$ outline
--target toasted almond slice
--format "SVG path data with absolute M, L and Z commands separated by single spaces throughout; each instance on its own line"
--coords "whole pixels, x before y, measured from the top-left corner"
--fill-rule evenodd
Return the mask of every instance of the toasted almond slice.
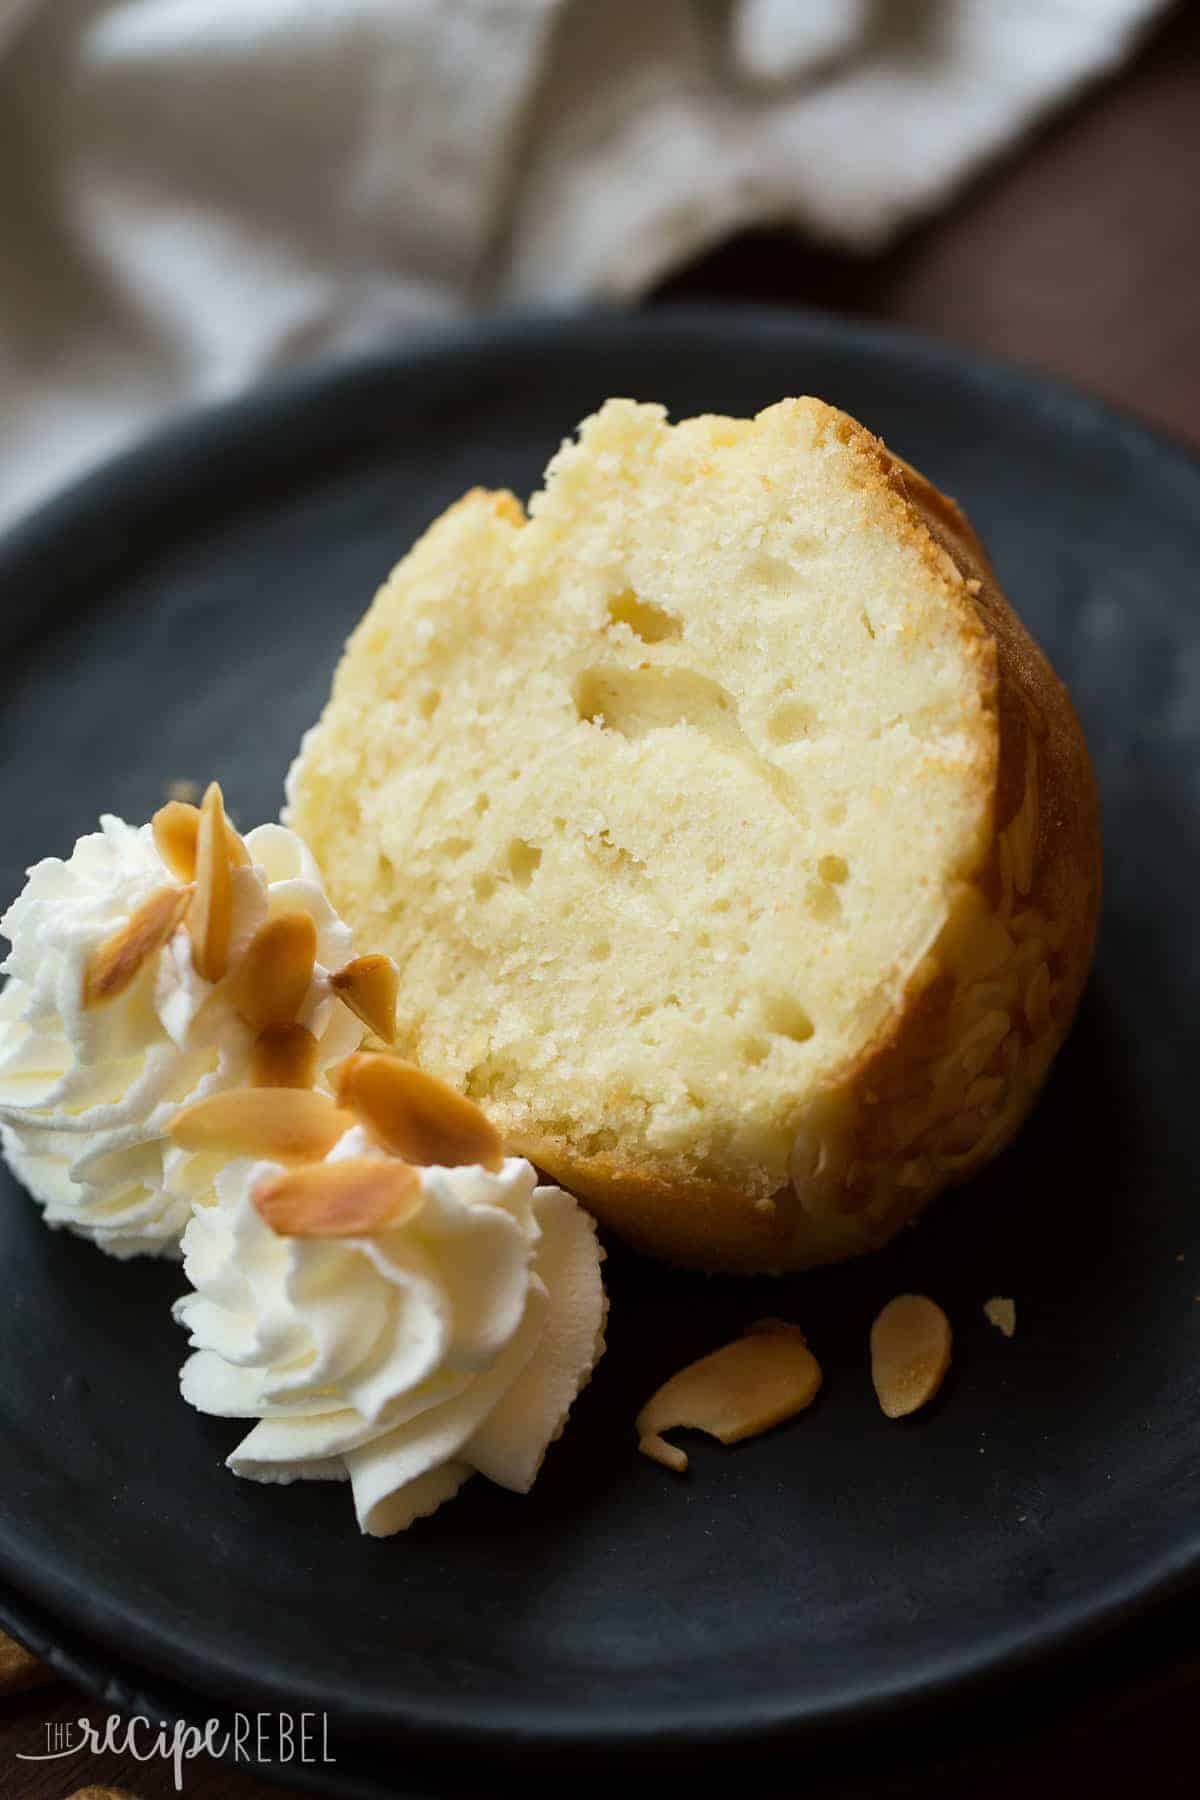
M 158 810 L 151 821 L 156 849 L 167 868 L 181 880 L 191 882 L 195 874 L 200 807 L 180 798 L 171 800 Z M 227 839 L 231 864 L 248 867 L 250 861 L 249 854 L 241 837 L 226 819 Z
M 446 1166 L 480 1165 L 494 1172 L 503 1162 L 503 1147 L 497 1131 L 474 1103 L 444 1083 L 408 1062 L 382 1053 L 356 1053 L 340 1066 L 337 1081 L 337 1104 L 353 1112 L 375 1140 L 385 1149 L 413 1164 Z
M 688 1453 L 656 1433 L 646 1433 L 639 1436 L 639 1451 L 662 1466 L 680 1474 L 687 1472 L 689 1465 Z
M 258 1186 L 253 1196 L 254 1205 L 265 1222 L 280 1235 L 303 1237 L 336 1237 L 365 1235 L 401 1226 L 415 1216 L 424 1203 L 418 1171 L 400 1160 L 348 1159 L 293 1169 Z
M 155 813 L 152 822 L 152 830 L 155 846 L 165 866 L 182 881 L 191 882 L 195 877 L 197 839 L 200 817 L 198 806 L 182 800 L 171 800 Z
M 952 1339 L 950 1323 L 939 1305 L 923 1295 L 901 1294 L 886 1305 L 875 1320 L 870 1335 L 872 1380 L 883 1412 L 890 1418 L 906 1417 L 927 1403 L 938 1391 L 950 1366 Z
M 798 1327 L 776 1320 L 762 1320 L 741 1338 L 684 1368 L 660 1387 L 636 1417 L 640 1451 L 678 1473 L 687 1471 L 687 1454 L 663 1439 L 661 1432 L 681 1426 L 702 1430 L 728 1445 L 765 1431 L 809 1407 L 821 1386 L 822 1372 Z
M 307 1161 L 323 1157 L 355 1122 L 353 1116 L 338 1109 L 329 1098 L 314 1091 L 288 1087 L 259 1087 L 221 1091 L 183 1108 L 169 1125 L 169 1135 L 178 1146 L 191 1151 L 219 1151 L 231 1156 L 252 1156 L 284 1161 Z
M 254 1086 L 264 1088 L 311 1088 L 316 1078 L 318 1057 L 317 1041 L 313 1034 L 300 1024 L 267 1025 L 260 1033 L 253 1048 L 251 1066 L 251 1078 Z
M 334 991 L 367 1028 L 386 1043 L 391 1044 L 395 1039 L 399 973 L 391 958 L 381 954 L 367 954 L 353 959 L 329 978 Z
M 257 1030 L 293 1022 L 306 997 L 312 979 L 317 949 L 317 928 L 310 914 L 296 909 L 269 919 L 259 928 L 228 978 L 228 992 L 233 1006 L 246 1023 Z
M 193 947 L 193 960 L 197 971 L 203 978 L 215 982 L 226 974 L 232 926 L 232 892 L 230 855 L 223 800 L 219 784 L 212 782 L 205 793 L 197 831 L 195 888 L 188 918 L 188 925 Z
M 89 1009 L 112 1001 L 128 989 L 148 960 L 162 949 L 182 921 L 189 903 L 190 891 L 187 887 L 165 886 L 150 895 L 118 930 L 100 944 L 89 959 L 83 978 L 83 1007 Z
M 1014 1336 L 1016 1324 L 1016 1313 L 1015 1302 L 1010 1298 L 998 1296 L 990 1299 L 985 1303 L 983 1310 L 990 1323 L 994 1326 L 1008 1339 Z
M 243 839 L 230 821 L 226 817 L 226 839 L 230 864 L 235 867 L 251 867 L 251 859 L 248 849 Z

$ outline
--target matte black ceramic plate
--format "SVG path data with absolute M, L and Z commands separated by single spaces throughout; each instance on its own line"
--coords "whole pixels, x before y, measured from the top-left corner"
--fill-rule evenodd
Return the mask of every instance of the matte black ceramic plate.
M 1200 470 L 1181 453 L 1076 396 L 906 339 L 777 315 L 713 313 L 526 323 L 296 381 L 188 424 L 73 490 L 12 536 L 0 554 L 7 655 L 0 740 L 0 896 L 14 895 L 29 861 L 67 848 L 105 809 L 144 820 L 172 778 L 218 776 L 243 822 L 274 815 L 288 758 L 322 703 L 339 645 L 389 566 L 435 513 L 473 482 L 531 489 L 558 438 L 609 393 L 660 399 L 673 412 L 751 412 L 783 395 L 812 390 L 856 413 L 968 506 L 1018 607 L 1074 690 L 1100 768 L 1109 881 L 1101 953 L 1081 1019 L 1034 1119 L 1005 1158 L 887 1253 L 859 1264 L 775 1284 L 687 1276 L 614 1252 L 609 1353 L 529 1500 L 475 1482 L 431 1521 L 388 1543 L 359 1539 L 345 1489 L 241 1484 L 220 1466 L 238 1429 L 194 1414 L 175 1395 L 184 1343 L 167 1310 L 183 1279 L 173 1266 L 111 1263 L 85 1243 L 50 1233 L 11 1182 L 0 1196 L 0 1575 L 40 1615 L 154 1676 L 231 1705 L 327 1709 L 343 1733 L 491 1753 L 502 1746 L 693 1746 L 883 1720 L 1050 1660 L 1192 1587 L 1200 1562 L 1200 1108 L 1196 1095 L 1200 863 Z M 631 1421 L 658 1380 L 767 1310 L 802 1320 L 827 1372 L 819 1405 L 795 1424 L 732 1451 L 698 1441 L 682 1481 L 637 1456 Z M 956 1327 L 955 1371 L 937 1405 L 903 1427 L 880 1416 L 866 1375 L 866 1331 L 881 1302 L 914 1287 L 937 1296 Z M 1015 1298 L 1018 1333 L 1006 1342 L 981 1311 L 990 1295 Z

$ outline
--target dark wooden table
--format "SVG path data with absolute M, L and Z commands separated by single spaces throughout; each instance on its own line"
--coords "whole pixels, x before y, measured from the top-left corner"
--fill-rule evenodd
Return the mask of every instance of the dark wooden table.
M 750 233 L 720 248 L 663 286 L 661 299 L 729 298 L 817 308 L 903 324 L 1064 376 L 1177 436 L 1200 446 L 1200 7 L 1193 2 L 1174 13 L 1130 68 L 976 186 L 950 211 L 886 253 L 866 260 L 821 252 L 782 232 Z M 1152 1681 L 1109 1679 L 1095 1704 L 1073 1704 L 1067 1717 L 1020 1718 L 1017 1755 L 990 1744 L 976 1763 L 961 1744 L 941 1772 L 909 1782 L 902 1769 L 868 1779 L 824 1765 L 819 1792 L 856 1800 L 919 1792 L 924 1800 L 1009 1800 L 1017 1783 L 1025 1800 L 1082 1792 L 1091 1800 L 1172 1800 L 1200 1793 L 1200 1763 L 1193 1720 L 1200 1705 L 1200 1620 L 1194 1654 L 1155 1671 Z M 7 1666 L 0 1645 L 0 1794 L 15 1800 L 59 1800 L 99 1783 L 151 1800 L 174 1793 L 168 1765 L 86 1755 L 44 1763 L 15 1762 L 16 1753 L 44 1751 L 47 1724 L 107 1714 L 67 1686 Z M 285 1791 L 202 1759 L 187 1764 L 184 1791 L 198 1800 L 266 1800 Z M 785 1790 L 812 1792 L 815 1770 L 803 1764 Z M 751 1779 L 745 1769 L 734 1779 L 744 1791 Z M 729 1770 L 713 1782 L 727 1788 Z

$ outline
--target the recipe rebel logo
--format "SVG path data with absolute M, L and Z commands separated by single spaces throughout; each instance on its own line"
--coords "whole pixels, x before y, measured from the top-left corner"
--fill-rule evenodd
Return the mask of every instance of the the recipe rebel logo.
M 327 1715 L 315 1712 L 281 1713 L 260 1712 L 251 1714 L 235 1713 L 228 1720 L 208 1719 L 201 1726 L 180 1721 L 158 1722 L 139 1715 L 110 1714 L 101 1724 L 84 1717 L 45 1724 L 46 1749 L 39 1753 L 16 1753 L 17 1761 L 44 1762 L 82 1755 L 126 1756 L 141 1764 L 159 1760 L 171 1764 L 175 1791 L 183 1792 L 185 1764 L 202 1754 L 249 1765 L 270 1766 L 333 1764 L 337 1761 L 330 1749 Z

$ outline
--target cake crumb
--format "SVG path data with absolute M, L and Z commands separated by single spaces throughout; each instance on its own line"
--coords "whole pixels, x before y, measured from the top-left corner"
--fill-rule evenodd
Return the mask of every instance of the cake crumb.
M 1014 1302 L 1011 1298 L 995 1297 L 985 1303 L 983 1310 L 990 1323 L 1002 1332 L 1006 1338 L 1012 1338 L 1015 1332 L 1016 1315 Z

